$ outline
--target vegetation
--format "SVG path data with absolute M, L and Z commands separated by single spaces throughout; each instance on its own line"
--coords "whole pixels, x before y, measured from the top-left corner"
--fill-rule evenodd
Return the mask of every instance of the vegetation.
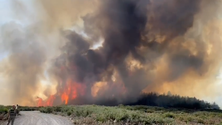
M 19 106 L 19 110 L 22 111 L 38 111 L 40 107 L 35 107 L 23 106 Z M 0 114 L 5 113 L 7 113 L 10 108 L 12 108 L 12 106 L 1 106 L 0 104 Z
M 186 97 L 182 97 L 169 94 L 167 95 L 160 95 L 153 93 L 148 94 L 142 94 L 137 101 L 132 103 L 128 103 L 124 105 L 112 106 L 85 105 L 79 106 L 69 106 L 65 105 L 61 106 L 45 107 L 32 107 L 20 106 L 20 111 L 33 111 L 38 110 L 43 113 L 51 113 L 68 117 L 71 119 L 74 124 L 80 124 L 78 125 L 87 124 L 95 125 L 106 124 L 126 124 L 130 125 L 147 124 L 181 124 L 179 125 L 188 124 L 205 124 L 222 125 L 222 112 L 217 104 L 213 103 L 213 104 L 194 98 Z M 11 107 L 9 106 L 0 106 L 0 119 L 4 119 L 4 117 L 7 112 Z M 106 102 L 114 102 L 112 105 L 116 102 L 114 101 L 110 100 Z
M 7 118 L 7 114 L 10 108 L 12 108 L 12 106 L 4 106 L 0 105 L 0 120 L 7 120 L 8 116 Z M 32 107 L 24 106 L 20 106 L 19 109 L 19 111 L 35 111 L 39 110 L 39 107 Z
M 197 110 L 179 109 L 155 107 L 143 106 L 125 106 L 121 105 L 112 107 L 92 105 L 87 105 L 83 106 L 66 106 L 48 107 L 44 107 L 40 108 L 40 111 L 44 113 L 52 113 L 61 115 L 65 116 L 69 116 L 72 120 L 74 124 L 95 124 L 93 125 L 102 124 L 124 124 L 128 123 L 129 125 L 134 124 L 132 125 L 143 124 L 218 124 L 222 123 L 222 113 L 220 110 L 214 111 L 203 111 Z
M 8 108 L 4 106 L 1 106 L 0 104 L 0 114 L 6 114 L 8 112 Z
M 214 109 L 218 110 L 220 109 L 218 105 L 214 103 L 212 104 L 209 103 L 202 100 L 196 99 L 197 98 L 186 97 L 182 97 L 178 95 L 171 95 L 170 93 L 166 95 L 165 94 L 161 95 L 159 95 L 156 93 L 150 93 L 148 94 L 142 94 L 139 99 L 135 102 L 127 104 L 128 105 L 141 105 L 156 106 L 170 108 L 178 108 L 195 109 Z
M 24 106 L 20 106 L 19 109 L 21 111 L 38 111 L 40 107 L 32 107 Z
M 7 107 L 0 105 L 0 123 L 1 125 L 1 120 L 5 120 L 7 117 L 8 107 Z

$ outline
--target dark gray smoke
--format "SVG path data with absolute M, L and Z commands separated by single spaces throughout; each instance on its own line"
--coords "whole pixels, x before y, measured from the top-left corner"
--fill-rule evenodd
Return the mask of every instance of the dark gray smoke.
M 219 98 L 221 93 L 219 89 L 222 85 L 217 83 L 215 77 L 221 65 L 222 59 L 220 52 L 222 46 L 221 41 L 222 25 L 220 9 L 222 4 L 221 0 L 185 0 L 181 1 L 175 0 L 67 0 L 47 0 L 33 1 L 29 3 L 24 3 L 18 0 L 12 1 L 12 16 L 17 21 L 13 23 L 7 23 L 0 27 L 0 51 L 7 55 L 1 60 L 0 71 L 1 98 L 4 98 L 1 103 L 19 103 L 23 105 L 36 105 L 36 96 L 38 96 L 38 105 L 55 105 L 63 103 L 76 104 L 117 104 L 121 103 L 125 104 L 138 99 L 141 93 L 155 92 L 162 93 L 169 91 L 182 96 L 193 96 L 204 99 L 215 97 Z M 101 42 L 103 44 L 99 47 L 94 47 Z M 5 98 L 5 94 L 11 98 Z
M 61 80 L 62 85 L 65 85 L 67 79 L 71 79 L 75 82 L 85 84 L 86 88 L 86 97 L 91 100 L 91 88 L 96 82 L 105 81 L 107 82 L 110 89 L 106 90 L 107 91 L 100 90 L 97 98 L 104 100 L 108 98 L 122 98 L 120 101 L 125 98 L 129 99 L 133 99 L 138 96 L 148 84 L 155 83 L 151 70 L 154 68 L 153 63 L 165 54 L 169 57 L 169 65 L 170 69 L 169 76 L 166 80 L 173 81 L 182 75 L 187 69 L 192 68 L 198 73 L 204 60 L 203 54 L 200 50 L 204 48 L 198 49 L 197 55 L 193 55 L 188 49 L 182 46 L 184 40 L 178 41 L 173 41 L 173 39 L 179 36 L 183 36 L 193 24 L 195 15 L 199 10 L 200 0 L 188 0 L 184 1 L 170 0 L 158 0 L 154 1 L 150 0 L 107 0 L 101 1 L 101 5 L 98 12 L 83 17 L 84 24 L 87 35 L 95 39 L 102 37 L 104 41 L 101 47 L 95 50 L 90 49 L 90 45 L 93 41 L 89 41 L 73 31 L 68 31 L 64 32 L 68 41 L 62 50 L 64 54 L 59 57 L 55 63 L 57 69 L 55 73 L 57 78 Z M 130 71 L 127 58 L 130 57 L 141 65 L 148 65 L 148 68 L 139 68 L 133 71 Z M 121 95 L 121 90 L 112 85 L 115 83 L 119 84 L 123 83 L 126 89 L 126 94 Z M 115 71 L 119 74 L 120 78 L 119 81 L 112 81 L 112 77 Z M 58 86 L 58 91 L 63 91 L 62 86 Z M 160 36 L 165 38 L 161 41 L 157 38 Z M 176 46 L 170 46 L 173 42 Z M 73 101 L 77 103 L 78 101 Z

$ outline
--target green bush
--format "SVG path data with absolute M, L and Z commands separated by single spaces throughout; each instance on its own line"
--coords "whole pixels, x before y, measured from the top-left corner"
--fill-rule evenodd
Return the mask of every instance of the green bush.
M 53 108 L 55 109 L 52 109 L 56 112 L 61 112 L 61 110 L 62 112 L 61 107 L 57 107 L 59 106 Z
M 51 107 L 46 107 L 38 109 L 41 111 L 39 112 L 46 113 L 52 113 L 53 112 L 53 108 Z
M 68 114 L 67 115 L 69 116 L 73 113 L 70 111 L 66 113 Z
M 8 109 L 3 107 L 0 107 L 0 114 L 6 114 L 8 111 Z
M 182 123 L 186 124 L 194 123 L 198 124 L 199 123 L 203 124 L 208 123 L 206 124 L 211 123 L 215 124 L 216 122 L 207 122 L 210 121 L 218 120 L 217 122 L 220 122 L 221 117 L 221 113 L 217 113 L 197 111 L 194 114 L 192 111 L 175 109 L 168 109 L 156 107 L 140 106 L 125 106 L 121 105 L 113 107 L 103 106 L 89 105 L 85 105 L 87 106 L 62 106 L 48 107 L 44 107 L 40 108 L 40 111 L 45 113 L 49 113 L 60 112 L 61 115 L 66 116 L 76 117 L 78 119 L 88 118 L 92 119 L 96 122 L 106 123 L 107 122 L 112 122 L 116 121 L 119 124 L 126 123 L 124 122 L 129 122 L 133 124 L 176 124 L 173 122 L 178 121 Z M 205 119 L 209 119 L 210 117 L 210 120 L 206 121 L 203 120 Z
M 164 116 L 168 118 L 175 118 L 175 115 L 172 113 L 165 113 Z

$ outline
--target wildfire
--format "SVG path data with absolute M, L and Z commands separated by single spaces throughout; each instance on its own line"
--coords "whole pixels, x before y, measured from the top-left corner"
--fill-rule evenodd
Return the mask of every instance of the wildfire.
M 64 103 L 64 100 L 66 105 L 68 102 L 68 98 L 69 100 L 68 94 L 65 92 L 64 92 L 61 97 L 61 99 Z
M 81 96 L 84 95 L 86 86 L 83 85 L 72 81 L 73 80 L 69 80 L 66 82 L 66 86 L 65 89 L 62 94 L 61 98 L 62 102 L 65 102 L 65 104 L 68 104 L 68 102 L 70 99 L 73 100 L 77 98 L 77 96 Z
M 38 97 L 37 98 L 37 105 L 39 106 L 43 106 L 43 102 L 42 98 Z
M 60 98 L 62 102 L 62 103 L 67 104 L 70 100 L 74 100 L 79 96 L 83 96 L 85 94 L 85 90 L 86 86 L 82 84 L 71 81 L 73 80 L 68 80 L 66 83 L 66 87 L 64 87 L 64 89 L 61 93 Z M 37 96 L 38 101 L 37 99 L 37 105 L 40 106 L 53 106 L 54 101 L 57 96 L 60 96 L 56 94 L 55 95 L 51 95 L 51 96 L 47 98 L 49 99 L 43 100 L 42 98 L 38 97 Z
M 38 100 L 37 105 L 40 106 L 52 106 L 53 104 L 53 100 L 54 102 L 55 97 L 56 96 L 52 95 L 45 101 L 43 101 L 43 99 L 39 97 L 37 97 Z

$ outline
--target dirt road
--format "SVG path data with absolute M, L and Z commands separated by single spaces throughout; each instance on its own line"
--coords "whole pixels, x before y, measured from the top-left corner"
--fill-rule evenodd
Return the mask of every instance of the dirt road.
M 73 125 L 69 119 L 64 117 L 51 114 L 47 114 L 41 113 L 37 111 L 23 111 L 25 112 L 20 112 L 21 116 L 17 116 L 15 120 L 14 125 Z M 6 125 L 6 123 L 2 123 L 4 124 L 0 124 L 2 125 Z

